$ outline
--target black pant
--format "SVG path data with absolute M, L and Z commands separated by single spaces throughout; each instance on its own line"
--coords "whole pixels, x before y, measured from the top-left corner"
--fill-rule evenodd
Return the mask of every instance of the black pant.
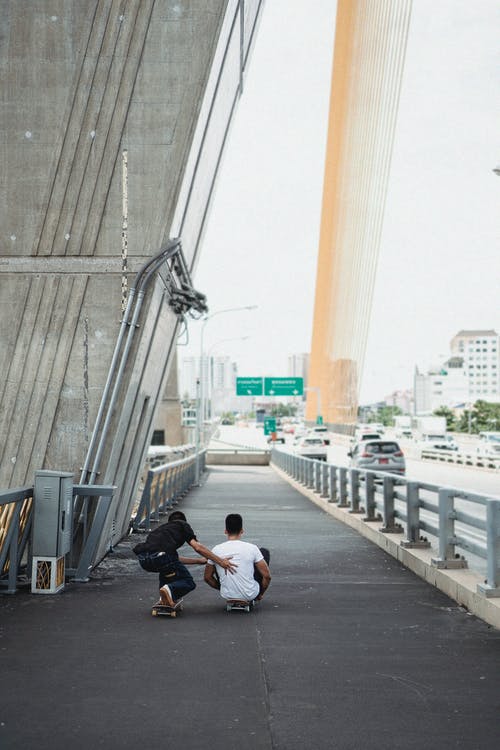
M 259 584 L 260 589 L 259 594 L 262 594 L 262 575 L 254 565 L 254 578 Z M 260 551 L 263 556 L 266 563 L 269 567 L 270 559 L 270 551 L 266 548 L 260 548 Z
M 184 596 L 195 588 L 196 584 L 187 568 L 179 561 L 177 553 L 171 555 L 161 552 L 153 553 L 140 553 L 138 557 L 141 567 L 148 572 L 157 572 L 159 575 L 159 588 L 166 584 L 168 585 L 171 591 L 174 601 L 176 601 Z

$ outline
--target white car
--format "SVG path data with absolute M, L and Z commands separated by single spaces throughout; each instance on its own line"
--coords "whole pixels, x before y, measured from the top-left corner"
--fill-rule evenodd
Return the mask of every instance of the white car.
M 311 435 L 307 435 L 294 442 L 294 452 L 298 455 L 309 458 L 326 461 L 327 459 L 327 448 L 322 438 Z
M 316 436 L 322 438 L 325 445 L 330 445 L 330 440 L 328 435 L 329 431 L 327 426 L 318 424 L 308 430 L 308 434 L 312 436 Z

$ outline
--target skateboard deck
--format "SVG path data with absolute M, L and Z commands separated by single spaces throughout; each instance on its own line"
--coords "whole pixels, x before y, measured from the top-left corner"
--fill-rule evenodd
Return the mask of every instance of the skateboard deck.
M 235 611 L 243 611 L 250 612 L 254 606 L 254 601 L 231 599 L 226 601 L 226 612 Z
M 183 610 L 183 599 L 177 601 L 174 607 L 169 606 L 162 603 L 161 600 L 155 603 L 150 613 L 154 616 L 161 616 L 176 617 L 178 613 Z

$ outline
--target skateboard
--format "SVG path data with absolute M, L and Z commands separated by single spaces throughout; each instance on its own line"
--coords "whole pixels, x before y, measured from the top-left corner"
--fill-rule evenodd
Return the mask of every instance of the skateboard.
M 237 611 L 243 611 L 250 612 L 254 606 L 254 601 L 231 599 L 226 601 L 226 612 Z
M 178 613 L 183 610 L 183 600 L 181 599 L 176 602 L 174 607 L 167 605 L 163 604 L 160 600 L 154 604 L 151 613 L 154 616 L 161 616 L 176 617 Z

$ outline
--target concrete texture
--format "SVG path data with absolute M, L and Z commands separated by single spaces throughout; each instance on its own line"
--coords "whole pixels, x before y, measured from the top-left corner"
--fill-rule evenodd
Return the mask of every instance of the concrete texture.
M 58 596 L 24 594 L 1 598 L 0 746 L 5 750 L 36 746 L 40 750 L 85 749 L 99 746 L 127 750 L 145 746 L 255 750 L 360 750 L 418 750 L 422 748 L 497 750 L 500 634 L 403 566 L 398 561 L 303 496 L 268 467 L 212 467 L 181 505 L 201 541 L 211 547 L 222 539 L 225 514 L 236 511 L 243 513 L 246 539 L 271 549 L 272 584 L 265 598 L 252 613 L 226 613 L 219 595 L 202 583 L 202 567 L 191 568 L 199 587 L 186 598 L 184 611 L 176 620 L 152 618 L 149 610 L 156 597 L 157 576 L 141 571 L 130 548 L 144 535 L 126 539 L 95 571 L 89 584 L 71 584 Z
M 74 472 L 77 482 L 85 460 L 129 291 L 138 270 L 172 237 L 180 237 L 189 268 L 194 271 L 225 139 L 238 97 L 261 3 L 255 0 L 241 4 L 235 0 L 71 0 L 0 0 L 0 69 L 3 97 L 0 124 L 1 193 L 0 220 L 0 349 L 4 371 L 0 387 L 0 488 L 14 487 L 32 483 L 35 470 L 42 468 Z M 100 457 L 95 456 L 96 482 L 119 487 L 95 559 L 104 555 L 111 534 L 126 531 L 141 469 L 175 349 L 178 321 L 169 306 L 164 284 L 156 277 L 148 287 L 133 336 L 121 384 Z

